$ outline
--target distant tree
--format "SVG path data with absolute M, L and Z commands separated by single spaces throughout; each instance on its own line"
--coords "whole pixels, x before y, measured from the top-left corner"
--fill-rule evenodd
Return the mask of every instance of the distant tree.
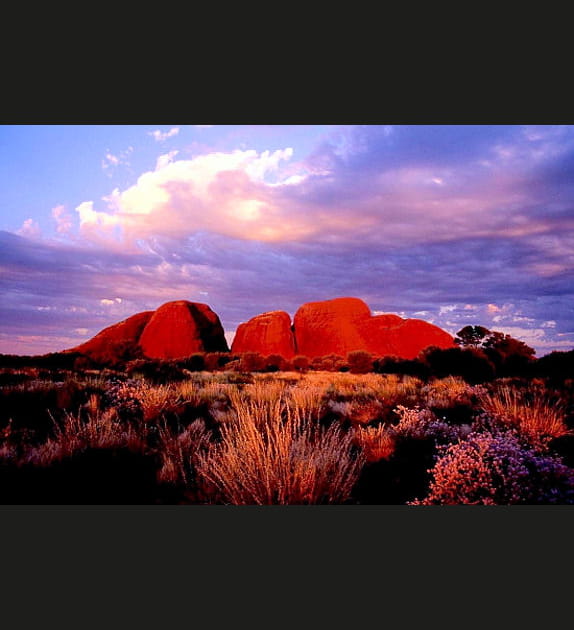
M 496 376 L 495 367 L 483 350 L 476 348 L 451 348 L 443 349 L 435 347 L 429 347 L 422 355 L 432 375 L 441 378 L 451 375 L 461 377 L 471 384 L 476 384 L 491 380 Z
M 538 359 L 535 364 L 534 369 L 537 376 L 548 377 L 557 380 L 574 379 L 574 350 L 568 351 L 554 351 Z
M 362 350 L 355 350 L 357 351 L 352 351 L 347 354 L 347 361 L 351 373 L 356 374 L 364 374 L 373 371 L 373 358 L 372 354 Z
M 480 347 L 484 339 L 491 334 L 490 330 L 484 327 L 467 325 L 457 332 L 454 341 L 457 345 L 468 347 Z
M 383 374 L 397 374 L 414 376 L 423 379 L 429 377 L 429 368 L 423 359 L 418 358 L 414 359 L 405 359 L 392 355 L 375 358 L 373 362 L 373 372 Z

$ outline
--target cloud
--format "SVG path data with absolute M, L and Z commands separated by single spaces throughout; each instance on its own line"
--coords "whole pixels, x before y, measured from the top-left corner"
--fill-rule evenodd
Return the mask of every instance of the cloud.
M 142 174 L 134 185 L 122 192 L 118 190 L 104 199 L 108 202 L 108 210 L 96 210 L 92 201 L 83 202 L 76 209 L 80 216 L 80 228 L 87 239 L 92 237 L 100 242 L 107 236 L 112 242 L 121 236 L 127 243 L 160 237 L 184 238 L 199 231 L 209 231 L 236 238 L 271 241 L 302 238 L 318 228 L 302 215 L 290 210 L 281 192 L 268 183 L 266 179 L 280 180 L 280 163 L 293 157 L 293 149 L 258 152 L 252 150 L 206 154 L 190 160 L 173 161 L 175 153 L 169 153 L 159 158 L 155 170 Z
M 163 142 L 167 139 L 178 135 L 180 131 L 180 127 L 175 127 L 170 129 L 170 130 L 166 132 L 162 132 L 161 130 L 155 130 L 147 133 L 151 136 L 158 142 Z
M 17 232 L 19 235 L 34 239 L 41 237 L 41 230 L 37 222 L 31 218 L 27 218 L 23 223 L 21 227 Z
M 130 167 L 129 157 L 133 153 L 134 149 L 131 145 L 126 150 L 122 151 L 115 155 L 108 150 L 107 151 L 104 158 L 101 163 L 102 168 L 111 178 L 118 167 Z
M 173 161 L 179 152 L 178 150 L 173 150 L 168 153 L 160 155 L 157 159 L 156 164 L 155 171 L 159 170 L 163 168 Z
M 72 220 L 72 216 L 68 213 L 64 205 L 60 205 L 52 208 L 52 216 L 56 222 L 56 231 L 60 234 L 64 235 L 69 234 L 73 226 Z

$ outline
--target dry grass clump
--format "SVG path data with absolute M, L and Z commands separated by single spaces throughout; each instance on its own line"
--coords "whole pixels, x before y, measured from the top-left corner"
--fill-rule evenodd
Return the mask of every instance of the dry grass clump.
M 479 402 L 484 411 L 498 420 L 514 427 L 531 438 L 544 440 L 561 437 L 572 433 L 564 422 L 565 412 L 564 404 L 544 391 L 536 390 L 520 390 L 505 384 L 492 394 L 483 393 L 479 398 Z
M 121 448 L 126 447 L 131 450 L 143 452 L 145 445 L 145 435 L 131 423 L 126 423 L 120 419 L 114 408 L 101 412 L 97 396 L 90 397 L 87 414 L 79 412 L 75 414 L 66 412 L 61 420 L 53 419 L 53 435 L 40 445 L 29 450 L 23 457 L 24 462 L 45 466 L 71 456 L 75 453 L 93 448 Z
M 354 431 L 354 443 L 362 449 L 365 455 L 366 461 L 370 463 L 379 461 L 382 459 L 387 459 L 394 453 L 396 445 L 396 435 L 384 425 L 380 425 L 375 427 L 356 427 Z
M 324 398 L 324 389 L 323 387 L 306 384 L 299 384 L 299 385 L 289 389 L 284 399 L 286 407 L 289 412 L 299 416 L 309 423 L 318 422 L 322 414 Z
M 312 408 L 292 399 L 286 405 L 284 392 L 274 399 L 268 397 L 258 399 L 252 395 L 238 395 L 231 398 L 236 417 L 234 422 L 222 425 L 220 442 L 212 445 L 209 451 L 197 455 L 197 475 L 210 485 L 222 502 L 232 504 L 281 505 L 292 504 L 343 503 L 348 499 L 364 461 L 363 456 L 352 452 L 353 435 L 343 431 L 340 425 L 331 425 L 328 429 L 309 419 Z
M 205 422 L 201 419 L 197 419 L 181 432 L 176 433 L 164 423 L 158 427 L 158 451 L 160 458 L 161 466 L 158 472 L 158 481 L 190 486 L 192 482 L 198 454 L 208 450 L 211 440 L 211 433 L 206 429 Z
M 421 393 L 426 399 L 426 405 L 437 409 L 448 408 L 457 405 L 472 405 L 476 398 L 476 396 L 484 393 L 484 388 L 480 386 L 471 386 L 459 376 L 448 376 L 443 378 L 434 380 L 430 383 L 422 388 Z
M 184 402 L 184 398 L 175 385 L 142 385 L 138 390 L 136 395 L 142 407 L 144 422 L 148 422 L 156 419 L 165 413 L 176 408 Z

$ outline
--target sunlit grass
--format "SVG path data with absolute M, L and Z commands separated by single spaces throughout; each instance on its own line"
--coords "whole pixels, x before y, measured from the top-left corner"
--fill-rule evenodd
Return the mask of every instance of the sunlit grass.
M 497 391 L 489 394 L 485 393 L 480 396 L 480 405 L 486 412 L 501 421 L 517 428 L 524 433 L 533 437 L 556 438 L 572 433 L 564 422 L 565 414 L 564 404 L 543 391 L 535 390 L 519 390 L 508 385 L 502 385 Z

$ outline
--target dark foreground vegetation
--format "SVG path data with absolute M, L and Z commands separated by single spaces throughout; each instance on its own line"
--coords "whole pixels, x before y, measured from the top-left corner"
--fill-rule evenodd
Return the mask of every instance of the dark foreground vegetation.
M 555 352 L 539 359 L 522 343 L 469 327 L 458 334 L 459 347 L 446 350 L 429 348 L 414 361 L 372 356 L 362 352 L 313 359 L 222 353 L 197 354 L 178 361 L 131 360 L 125 363 L 95 365 L 82 355 L 58 354 L 35 357 L 0 356 L 0 504 L 345 504 L 574 504 L 574 352 Z

